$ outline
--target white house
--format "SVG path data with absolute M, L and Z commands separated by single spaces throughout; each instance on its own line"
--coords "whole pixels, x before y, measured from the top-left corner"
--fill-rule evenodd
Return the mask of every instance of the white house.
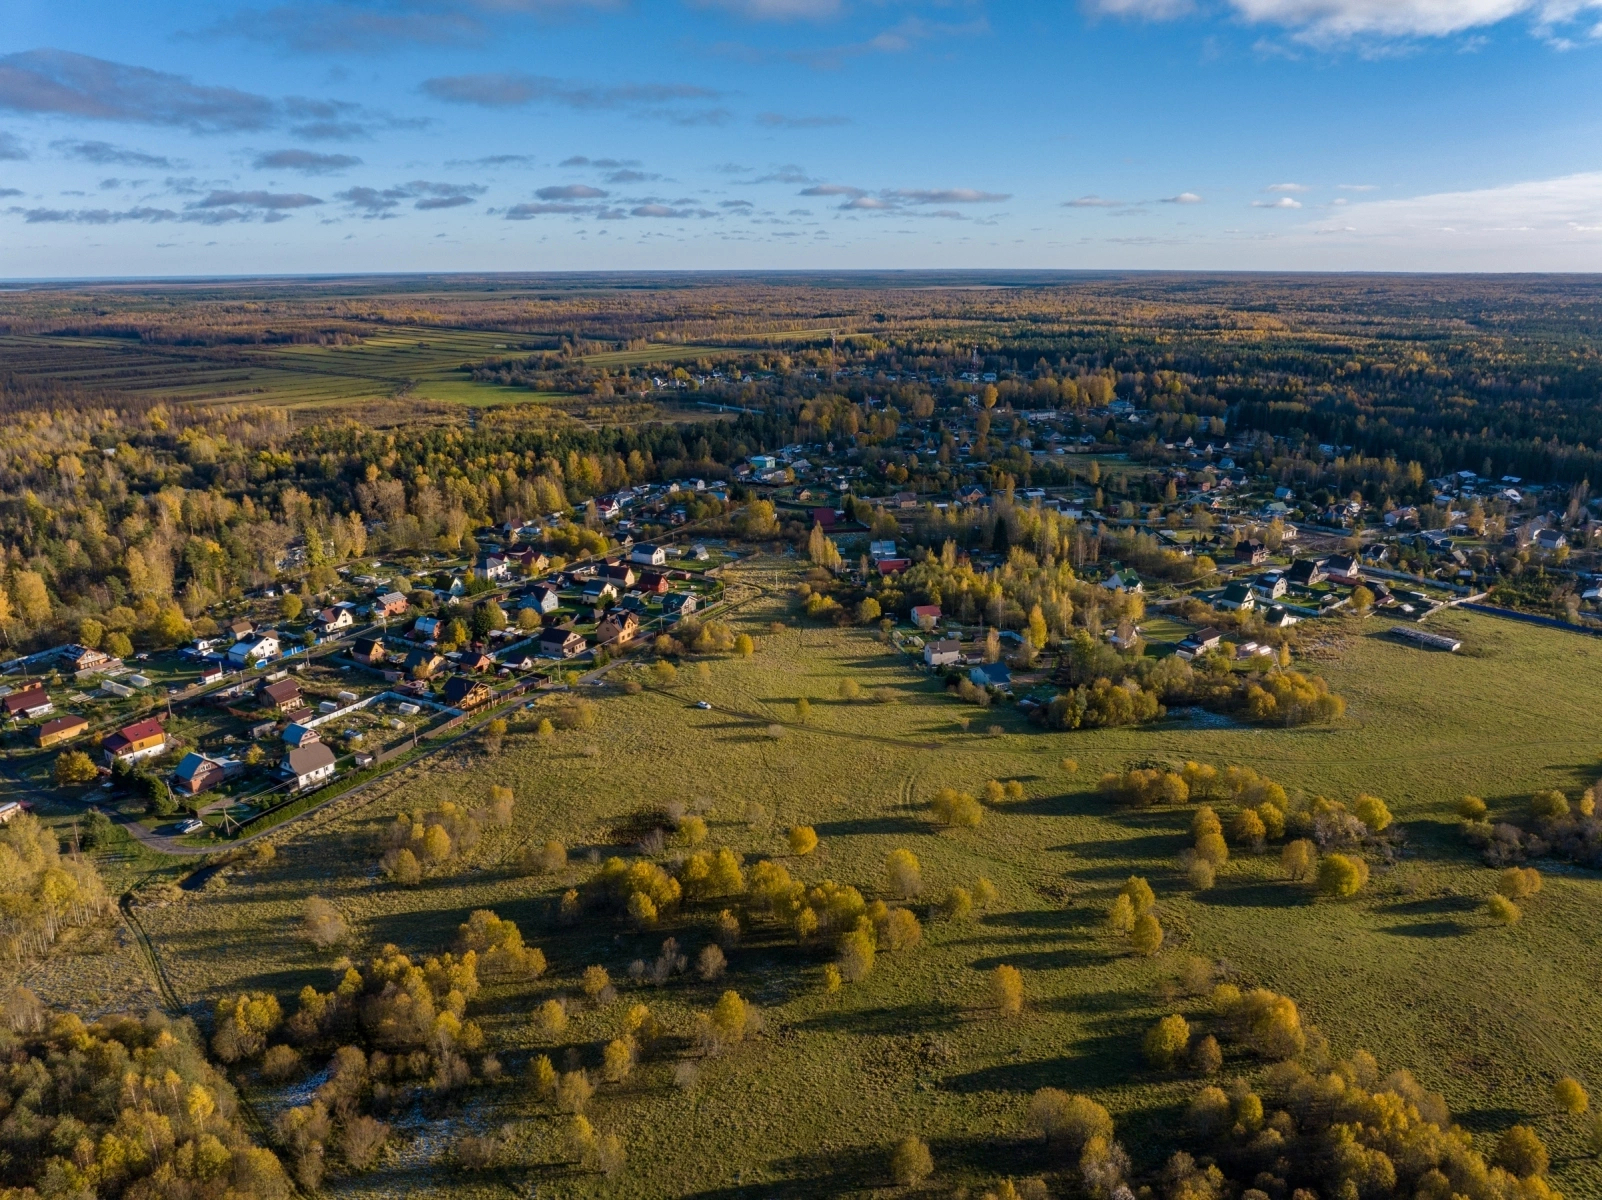
M 896 558 L 896 541 L 892 540 L 875 540 L 870 542 L 869 553 L 870 559 L 877 561 L 883 558 Z
M 277 637 L 270 633 L 261 633 L 248 636 L 244 639 L 236 642 L 229 648 L 228 657 L 230 665 L 240 668 L 277 659 L 281 653 L 281 646 Z
M 294 781 L 295 790 L 303 790 L 333 776 L 336 770 L 336 758 L 332 749 L 319 741 L 308 743 L 290 750 L 284 761 L 283 774 Z
M 629 562 L 652 566 L 664 565 L 666 561 L 666 553 L 664 548 L 658 545 L 645 543 L 640 543 L 631 548 L 629 556 Z
M 961 642 L 957 639 L 944 639 L 926 642 L 924 649 L 924 660 L 926 665 L 932 668 L 936 668 L 956 664 L 962 660 Z

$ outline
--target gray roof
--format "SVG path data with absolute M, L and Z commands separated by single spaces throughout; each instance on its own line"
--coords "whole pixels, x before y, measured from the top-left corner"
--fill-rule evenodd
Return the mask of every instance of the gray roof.
M 291 750 L 286 760 L 290 772 L 296 776 L 303 776 L 335 764 L 336 757 L 332 749 L 322 742 L 311 742 Z

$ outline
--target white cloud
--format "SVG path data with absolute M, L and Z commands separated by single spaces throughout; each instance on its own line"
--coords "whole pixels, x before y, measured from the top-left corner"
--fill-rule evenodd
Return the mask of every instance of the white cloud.
M 1251 22 L 1291 28 L 1307 40 L 1328 42 L 1364 38 L 1441 37 L 1490 26 L 1517 16 L 1531 19 L 1538 29 L 1550 36 L 1551 28 L 1602 10 L 1602 0 L 1227 0 L 1238 15 Z M 1107 14 L 1157 20 L 1172 19 L 1191 11 L 1189 0 L 1086 0 L 1093 9 Z
M 1367 184 L 1339 184 L 1337 190 L 1357 192 L 1368 192 L 1378 190 L 1377 185 Z
M 1311 190 L 1310 186 L 1297 183 L 1279 183 L 1267 186 L 1264 191 L 1270 193 L 1286 194 L 1293 193 L 1303 193 Z
M 1298 201 L 1288 196 L 1284 196 L 1276 200 L 1270 201 L 1254 201 L 1252 207 L 1272 209 L 1300 209 L 1303 205 Z
M 1172 197 L 1162 198 L 1161 203 L 1188 205 L 1203 203 L 1203 198 L 1198 194 L 1186 191 Z

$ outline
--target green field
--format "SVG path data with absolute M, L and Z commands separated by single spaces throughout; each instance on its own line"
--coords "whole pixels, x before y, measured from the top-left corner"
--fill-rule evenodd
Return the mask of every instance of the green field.
M 630 1002 L 643 1001 L 678 1034 L 728 986 L 761 1005 L 762 1036 L 704 1063 L 692 1089 L 672 1083 L 680 1049 L 647 1060 L 626 1083 L 600 1088 L 590 1118 L 628 1143 L 629 1169 L 611 1182 L 559 1166 L 558 1121 L 515 1080 L 470 1091 L 453 1128 L 508 1129 L 508 1166 L 466 1176 L 438 1163 L 446 1125 L 395 1117 L 401 1137 L 387 1167 L 336 1186 L 341 1195 L 464 1194 L 776 1196 L 867 1195 L 888 1187 L 886 1147 L 906 1132 L 929 1140 L 941 1192 L 1059 1168 L 1025 1132 L 1024 1100 L 1041 1085 L 1089 1091 L 1109 1107 L 1138 1170 L 1151 1171 L 1175 1148 L 1179 1115 L 1199 1081 L 1144 1066 L 1139 1040 L 1158 1016 L 1199 1008 L 1167 987 L 1190 954 L 1227 965 L 1238 979 L 1291 994 L 1342 1055 L 1361 1045 L 1444 1093 L 1466 1129 L 1491 1132 L 1528 1119 L 1553 1148 L 1553 1183 L 1572 1197 L 1602 1193 L 1602 1173 L 1546 1094 L 1560 1073 L 1602 1083 L 1602 1034 L 1593 1021 L 1602 884 L 1592 872 L 1553 869 L 1517 927 L 1494 927 L 1480 911 L 1495 877 L 1462 846 L 1450 807 L 1466 791 L 1514 812 L 1536 787 L 1583 788 L 1599 770 L 1594 699 L 1602 682 L 1602 642 L 1479 616 L 1453 615 L 1439 622 L 1465 639 L 1462 655 L 1425 653 L 1388 640 L 1373 620 L 1318 668 L 1351 705 L 1338 727 L 1268 730 L 1169 723 L 1155 728 L 1051 734 L 955 703 L 867 632 L 768 624 L 789 617 L 786 601 L 768 597 L 743 608 L 739 622 L 758 639 L 753 659 L 712 659 L 708 686 L 683 669 L 672 692 L 599 690 L 599 727 L 560 733 L 552 745 L 515 730 L 498 758 L 468 752 L 406 771 L 382 797 L 357 810 L 331 809 L 283 832 L 279 858 L 140 913 L 180 1000 L 200 1013 L 230 990 L 271 989 L 290 1011 L 303 984 L 332 987 L 334 951 L 317 951 L 295 933 L 303 901 L 315 893 L 337 902 L 355 934 L 343 951 L 358 961 L 388 941 L 414 954 L 440 951 L 471 910 L 486 906 L 515 921 L 552 964 L 536 985 L 487 987 L 473 1007 L 513 1078 L 533 1051 L 574 1052 L 592 1071 Z M 1001 890 L 997 908 L 963 922 L 926 921 L 923 947 L 881 957 L 871 977 L 832 996 L 820 989 L 825 955 L 758 926 L 730 954 L 727 981 L 628 984 L 627 967 L 672 934 L 694 962 L 716 909 L 693 907 L 649 935 L 597 913 L 570 927 L 554 921 L 555 896 L 593 871 L 582 852 L 621 853 L 673 802 L 706 813 L 711 841 L 756 857 L 786 855 L 785 828 L 812 823 L 822 842 L 810 860 L 784 860 L 800 876 L 880 888 L 885 853 L 903 845 L 918 854 L 928 894 L 987 875 Z M 1407 852 L 1353 903 L 1315 901 L 1306 887 L 1279 880 L 1276 855 L 1237 854 L 1210 892 L 1191 892 L 1174 866 L 1190 816 L 1186 810 L 1118 811 L 1095 793 L 1098 774 L 1147 758 L 1251 765 L 1301 796 L 1383 794 L 1406 832 Z M 513 826 L 490 832 L 465 864 L 408 890 L 377 872 L 376 830 L 397 812 L 483 798 L 493 782 L 512 786 L 518 801 Z M 1151 879 L 1169 941 L 1155 959 L 1130 958 L 1100 927 L 1106 903 L 1132 871 Z M 582 1011 L 559 1044 L 539 1041 L 526 1017 L 546 996 L 576 996 L 579 973 L 595 962 L 623 981 L 616 1004 Z M 944 783 L 975 791 L 989 778 L 1022 780 L 1026 799 L 988 810 L 978 830 L 937 832 L 926 801 Z M 1029 1003 L 1022 1018 L 1002 1021 L 988 1006 L 985 973 L 1000 962 L 1022 969 Z M 565 877 L 523 876 L 510 867 L 522 842 L 553 837 L 576 851 Z M 894 705 L 834 700 L 844 677 L 896 692 Z M 797 695 L 813 701 L 806 725 L 794 722 Z M 743 818 L 752 801 L 769 814 L 758 829 Z M 1223 1078 L 1261 1064 L 1230 1058 Z

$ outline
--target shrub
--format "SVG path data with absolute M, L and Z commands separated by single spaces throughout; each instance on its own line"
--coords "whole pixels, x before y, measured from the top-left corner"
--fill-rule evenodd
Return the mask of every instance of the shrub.
M 913 948 L 920 944 L 922 935 L 922 928 L 915 914 L 907 908 L 897 908 L 887 912 L 880 936 L 884 948 L 890 952 Z
M 53 769 L 53 781 L 56 787 L 80 786 L 95 781 L 98 777 L 98 768 L 86 752 L 78 750 L 69 750 L 59 755 L 55 761 Z
M 1494 1162 L 1518 1177 L 1543 1176 L 1549 1167 L 1549 1157 L 1545 1147 L 1533 1129 L 1526 1125 L 1516 1124 L 1504 1132 L 1498 1141 L 1494 1156 Z
M 594 1093 L 596 1087 L 590 1080 L 586 1071 L 580 1069 L 563 1073 L 558 1080 L 555 1090 L 554 1099 L 559 1111 L 576 1115 L 583 1113 Z
M 1359 857 L 1336 853 L 1325 856 L 1319 863 L 1317 876 L 1319 893 L 1339 900 L 1354 896 L 1366 885 L 1369 873 L 1366 861 Z
M 282 1022 L 282 1012 L 277 998 L 269 993 L 245 993 L 218 1001 L 215 1012 L 215 1032 L 212 1043 L 215 1054 L 227 1064 L 255 1057 L 264 1050 L 267 1038 Z
M 826 993 L 834 993 L 840 989 L 842 982 L 842 975 L 839 967 L 832 963 L 824 965 L 823 974 L 824 989 Z
M 754 652 L 754 643 L 749 634 L 741 633 L 735 638 L 734 651 L 737 656 L 743 658 L 750 657 Z
M 1553 1097 L 1560 1110 L 1567 1114 L 1577 1116 L 1583 1114 L 1588 1110 L 1589 1102 L 1586 1090 L 1579 1082 L 1571 1077 L 1562 1077 L 1553 1085 Z
M 1532 816 L 1541 821 L 1555 821 L 1569 815 L 1570 809 L 1569 801 L 1564 793 L 1558 790 L 1546 790 L 1534 793 L 1531 798 L 1530 809 Z
M 543 1101 L 549 1100 L 554 1097 L 558 1081 L 558 1076 L 549 1056 L 542 1054 L 535 1057 L 530 1066 L 529 1072 L 530 1084 L 537 1098 Z
M 697 960 L 697 972 L 701 979 L 709 982 L 721 977 L 726 968 L 726 956 L 716 944 L 708 944 L 699 954 Z
M 938 823 L 952 827 L 977 828 L 982 821 L 982 808 L 974 797 L 951 788 L 941 788 L 932 801 L 932 808 Z
M 803 856 L 811 854 L 819 843 L 814 827 L 797 825 L 791 828 L 788 835 L 789 844 L 792 854 Z
M 1199 891 L 1209 890 L 1216 882 L 1216 872 L 1212 864 L 1192 851 L 1187 851 L 1181 857 L 1181 865 L 1190 886 Z
M 371 1169 L 389 1136 L 390 1126 L 368 1115 L 358 1115 L 347 1119 L 342 1128 L 340 1139 L 340 1150 L 347 1164 L 354 1170 L 360 1172 Z
M 1480 821 L 1486 818 L 1488 811 L 1485 801 L 1477 796 L 1465 795 L 1457 803 L 1455 807 L 1458 816 L 1467 821 Z
M 859 982 L 871 973 L 874 963 L 876 948 L 871 932 L 857 928 L 841 938 L 838 968 L 841 976 L 847 982 Z
M 973 890 L 974 903 L 981 911 L 986 910 L 995 904 L 999 898 L 999 894 L 993 883 L 985 877 L 981 876 L 976 880 Z
M 1313 873 L 1317 859 L 1316 848 L 1313 842 L 1307 839 L 1298 839 L 1285 845 L 1281 853 L 1280 861 L 1281 869 L 1286 878 L 1298 881 L 1308 879 Z
M 1048 1142 L 1056 1142 L 1071 1154 L 1076 1154 L 1093 1138 L 1111 1139 L 1114 1131 L 1111 1117 L 1103 1106 L 1083 1095 L 1070 1095 L 1056 1088 L 1042 1088 L 1031 1097 L 1027 1113 L 1029 1122 Z
M 1228 1001 L 1227 985 L 1221 985 L 1215 989 L 1215 999 L 1223 999 L 1225 1008 L 1241 1022 L 1245 1043 L 1258 1053 L 1269 1058 L 1288 1059 L 1300 1054 L 1306 1048 L 1306 1037 L 1301 1025 L 1297 1006 L 1291 998 L 1260 988 L 1251 990 L 1232 1004 Z
M 603 1069 L 606 1080 L 612 1083 L 619 1083 L 626 1079 L 632 1072 L 635 1060 L 635 1047 L 632 1039 L 620 1038 L 608 1042 L 603 1051 Z
M 1196 839 L 1194 849 L 1196 856 L 1213 866 L 1215 870 L 1220 869 L 1228 862 L 1229 852 L 1226 842 L 1220 832 L 1204 833 Z
M 1276 840 L 1284 836 L 1286 825 L 1284 809 L 1265 801 L 1254 810 L 1263 823 L 1268 839 Z
M 1234 1121 L 1233 1111 L 1228 1095 L 1221 1089 L 1215 1086 L 1208 1086 L 1199 1091 L 1188 1106 L 1186 1114 L 1186 1124 L 1197 1134 L 1204 1139 L 1210 1140 L 1229 1130 Z
M 1223 1058 L 1220 1046 L 1215 1036 L 1208 1034 L 1194 1045 L 1191 1056 L 1192 1065 L 1198 1072 L 1208 1075 L 1217 1073 L 1223 1065 Z
M 1070 774 L 1078 773 L 1079 767 L 1077 760 L 1070 758 L 1063 758 L 1059 764 L 1062 770 Z
M 991 973 L 990 981 L 993 1002 L 1004 1017 L 1018 1016 L 1022 1011 L 1024 998 L 1023 980 L 1020 971 L 1009 965 L 1003 964 L 997 966 Z
M 595 1145 L 594 1158 L 596 1169 L 605 1177 L 612 1178 L 621 1173 L 626 1165 L 626 1150 L 623 1142 L 616 1134 L 608 1133 L 600 1136 Z
M 1197 810 L 1192 819 L 1190 829 L 1192 836 L 1197 839 L 1210 834 L 1216 835 L 1222 833 L 1222 824 L 1213 809 L 1209 806 L 1204 805 Z
M 1143 1053 L 1148 1063 L 1162 1069 L 1169 1069 L 1178 1062 L 1189 1047 L 1190 1027 L 1185 1018 L 1178 1014 L 1172 1014 L 1153 1025 L 1143 1039 Z
M 679 820 L 676 831 L 677 835 L 681 841 L 688 845 L 693 846 L 700 844 L 707 837 L 707 826 L 705 820 L 699 816 L 689 815 Z
M 585 994 L 592 1002 L 599 1000 L 602 996 L 611 986 L 609 973 L 604 966 L 596 965 L 590 965 L 584 971 L 581 978 L 581 987 Z
M 1357 796 L 1353 804 L 1353 813 L 1375 834 L 1382 832 L 1391 825 L 1393 818 L 1384 800 L 1378 796 L 1362 793 Z
M 1522 901 L 1539 892 L 1542 886 L 1542 879 L 1538 870 L 1532 867 L 1509 867 L 1500 874 L 1496 891 L 1512 901 Z
M 1155 955 L 1160 950 L 1164 937 L 1164 933 L 1158 920 L 1153 913 L 1147 912 L 1137 916 L 1130 934 L 1130 946 L 1138 954 L 1149 957 Z
M 921 869 L 918 859 L 910 850 L 899 848 L 887 854 L 885 866 L 887 883 L 890 893 L 907 899 L 917 896 L 922 890 Z
M 1108 912 L 1107 922 L 1110 930 L 1118 935 L 1127 935 L 1134 927 L 1136 915 L 1133 904 L 1127 895 L 1121 894 L 1115 898 Z
M 547 841 L 539 850 L 536 861 L 540 870 L 549 873 L 554 873 L 564 870 L 567 865 L 567 852 L 565 846 L 559 841 L 553 839 Z
M 1230 822 L 1230 838 L 1237 843 L 1260 849 L 1266 839 L 1267 831 L 1264 823 L 1255 809 L 1245 808 L 1235 813 Z
M 308 897 L 304 907 L 303 926 L 304 935 L 315 945 L 324 948 L 337 944 L 348 936 L 349 930 L 338 910 L 329 902 L 317 896 Z
M 954 886 L 948 892 L 940 905 L 940 913 L 949 920 L 962 920 L 970 915 L 973 907 L 973 898 L 968 890 L 959 886 Z
M 755 1013 L 751 1005 L 732 990 L 725 990 L 710 1014 L 711 1024 L 721 1044 L 739 1044 L 753 1028 L 755 1023 Z
M 1155 896 L 1149 884 L 1143 877 L 1130 876 L 1121 890 L 1120 894 L 1128 897 L 1137 915 L 1152 911 L 1156 906 Z
M 1492 894 L 1487 901 L 1487 911 L 1492 920 L 1500 924 L 1509 926 L 1520 920 L 1522 912 L 1514 902 L 1499 894 Z
M 302 1071 L 302 1061 L 300 1053 L 288 1045 L 279 1044 L 269 1048 L 263 1058 L 261 1070 L 264 1078 L 272 1082 L 281 1083 L 297 1077 Z
M 566 1032 L 568 1025 L 568 1017 L 565 1006 L 559 999 L 552 998 L 544 1001 L 536 1011 L 535 1022 L 537 1030 L 541 1037 L 548 1039 L 559 1037 Z
M 928 1147 L 921 1139 L 910 1135 L 896 1144 L 891 1156 L 891 1173 L 896 1183 L 902 1186 L 912 1186 L 920 1183 L 933 1172 L 933 1161 Z
M 1150 768 L 1139 768 L 1123 772 L 1104 774 L 1099 785 L 1103 793 L 1116 800 L 1139 806 L 1174 805 L 1186 803 L 1190 797 L 1189 786 L 1181 775 Z
M 847 677 L 841 679 L 838 689 L 839 699 L 849 702 L 859 700 L 863 692 L 860 685 L 856 680 Z

